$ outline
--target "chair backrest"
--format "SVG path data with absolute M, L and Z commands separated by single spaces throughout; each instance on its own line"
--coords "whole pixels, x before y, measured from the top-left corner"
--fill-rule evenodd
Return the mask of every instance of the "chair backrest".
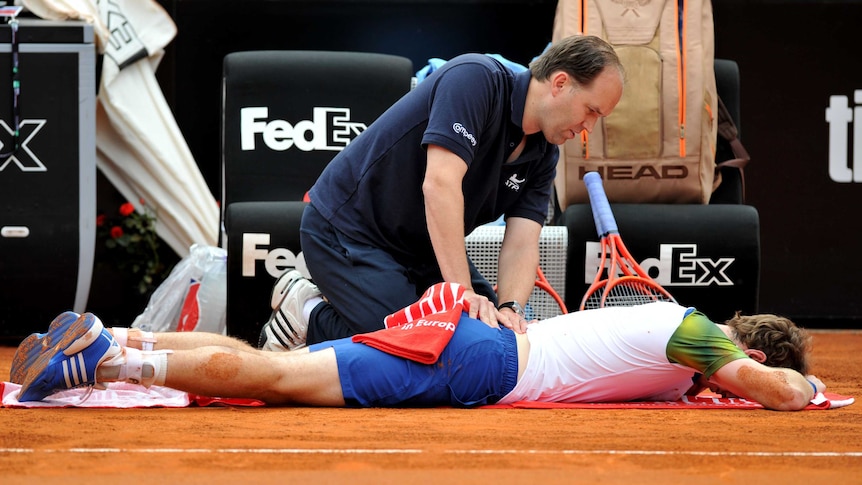
M 301 200 L 328 162 L 354 138 L 410 89 L 414 74 L 411 60 L 400 56 L 373 53 L 330 51 L 286 51 L 252 51 L 231 53 L 224 57 L 221 132 L 222 157 L 221 202 L 223 210 L 232 202 Z
M 649 274 L 675 297 L 680 304 L 695 307 L 717 322 L 731 318 L 737 310 L 749 315 L 757 311 L 760 274 L 760 244 L 759 215 L 754 207 L 742 204 L 611 204 L 621 237 L 630 253 Z M 592 282 L 600 263 L 599 238 L 596 231 L 590 204 L 571 204 L 563 215 L 569 234 L 565 302 L 569 309 L 577 309 L 584 294 Z
M 222 115 L 222 197 L 221 244 L 227 246 L 228 253 L 226 322 L 228 333 L 254 344 L 263 324 L 269 316 L 270 293 L 276 277 L 285 270 L 295 268 L 307 275 L 299 241 L 299 227 L 304 206 L 303 197 L 332 158 L 412 87 L 414 73 L 411 60 L 403 57 L 370 53 L 323 51 L 252 51 L 228 54 L 224 60 Z
M 717 89 L 718 95 L 728 111 L 737 129 L 737 134 L 741 141 L 742 137 L 740 110 L 740 74 L 738 65 L 735 61 L 726 59 L 715 59 L 714 63 Z M 733 167 L 720 167 L 721 182 L 713 193 L 710 199 L 710 204 L 740 204 L 744 202 L 744 190 L 741 169 Z M 717 164 L 735 158 L 730 143 L 719 135 L 717 138 L 715 159 Z

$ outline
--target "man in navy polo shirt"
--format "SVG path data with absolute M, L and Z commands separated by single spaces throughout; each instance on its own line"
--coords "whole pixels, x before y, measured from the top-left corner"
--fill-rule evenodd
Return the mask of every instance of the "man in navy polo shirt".
M 443 280 L 464 286 L 471 316 L 493 327 L 501 324 L 522 334 L 527 326 L 518 302 L 526 302 L 532 290 L 539 259 L 538 241 L 548 210 L 559 152 L 557 146 L 585 131 L 591 131 L 598 118 L 610 114 L 623 93 L 623 69 L 611 46 L 597 37 L 576 35 L 556 42 L 530 64 L 528 71 L 516 73 L 492 57 L 480 54 L 466 54 L 448 61 L 392 106 L 332 160 L 309 192 L 310 201 L 301 223 L 301 249 L 314 284 L 292 270 L 277 280 L 272 294 L 273 315 L 261 332 L 260 347 L 270 350 L 287 350 L 382 328 L 385 315 L 411 304 L 430 286 Z M 465 237 L 472 229 L 505 216 L 506 229 L 498 260 L 498 293 L 479 273 L 466 254 Z

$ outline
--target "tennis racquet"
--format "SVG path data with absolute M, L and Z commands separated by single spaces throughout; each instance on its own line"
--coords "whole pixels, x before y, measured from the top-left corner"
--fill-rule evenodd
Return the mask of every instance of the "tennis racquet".
M 555 290 L 548 281 L 540 266 L 537 270 L 537 278 L 534 284 L 534 290 L 530 298 L 538 304 L 542 304 L 546 307 L 553 306 L 548 300 L 549 299 L 559 307 L 560 314 L 564 314 L 569 313 L 562 298 Z M 540 317 L 548 318 L 555 315 L 536 315 Z
M 529 308 L 528 314 L 528 318 L 547 319 L 559 315 L 568 313 L 567 308 L 562 298 L 548 281 L 540 266 L 537 269 L 537 277 L 534 283 L 534 288 L 526 304 Z M 497 290 L 497 286 L 495 283 L 494 287 L 495 293 Z
M 604 190 L 602 180 L 598 172 L 589 172 L 584 177 L 598 234 L 601 240 L 601 260 L 596 277 L 584 296 L 580 306 L 581 310 L 607 307 L 630 306 L 658 301 L 676 302 L 674 298 L 642 269 L 626 248 L 622 240 L 608 200 Z

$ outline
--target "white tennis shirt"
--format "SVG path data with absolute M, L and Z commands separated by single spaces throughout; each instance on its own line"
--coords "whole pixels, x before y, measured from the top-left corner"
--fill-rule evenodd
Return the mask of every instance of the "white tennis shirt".
M 550 402 L 620 402 L 636 400 L 677 400 L 692 386 L 695 373 L 704 373 L 708 376 L 729 361 L 747 356 L 726 337 L 719 328 L 699 313 L 685 319 L 689 308 L 671 303 L 659 302 L 638 306 L 579 311 L 556 317 L 528 326 L 527 336 L 531 345 L 525 372 L 512 391 L 498 402 L 505 404 L 523 400 Z M 688 322 L 684 331 L 678 331 L 684 319 Z M 687 361 L 691 367 L 674 362 Z

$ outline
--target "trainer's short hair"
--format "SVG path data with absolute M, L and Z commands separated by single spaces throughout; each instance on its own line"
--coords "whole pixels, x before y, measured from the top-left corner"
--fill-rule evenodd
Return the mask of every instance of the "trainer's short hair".
M 552 44 L 537 58 L 531 62 L 529 66 L 532 76 L 541 81 L 548 80 L 553 73 L 561 70 L 572 76 L 579 85 L 588 88 L 597 76 L 607 67 L 614 67 L 619 71 L 621 78 L 624 78 L 624 69 L 612 46 L 600 38 L 595 36 L 577 34 L 562 39 Z
M 756 349 L 762 351 L 766 356 L 765 366 L 790 368 L 804 375 L 809 373 L 809 356 L 811 348 L 811 336 L 789 319 L 771 314 L 763 314 L 744 316 L 738 313 L 725 323 L 733 330 L 736 339 L 750 349 Z

